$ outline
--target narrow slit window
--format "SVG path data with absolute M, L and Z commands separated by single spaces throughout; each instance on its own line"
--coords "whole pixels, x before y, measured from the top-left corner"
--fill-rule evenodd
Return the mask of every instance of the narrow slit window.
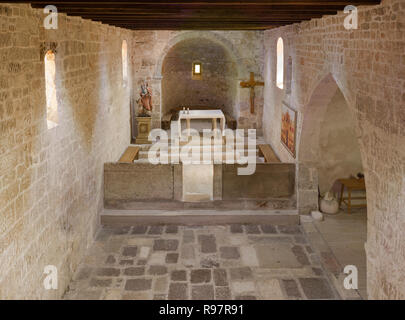
M 284 87 L 284 50 L 283 41 L 281 37 L 280 37 L 277 42 L 277 66 L 276 85 L 281 89 L 285 88 Z
M 193 75 L 201 75 L 202 72 L 201 63 L 193 63 Z
M 122 64 L 123 80 L 124 86 L 126 86 L 128 79 L 128 52 L 127 43 L 125 39 L 122 44 Z
M 47 115 L 47 123 L 48 129 L 55 128 L 58 124 L 58 108 L 56 92 L 56 65 L 55 61 L 56 57 L 53 51 L 48 51 L 45 55 L 45 77 L 46 93 Z

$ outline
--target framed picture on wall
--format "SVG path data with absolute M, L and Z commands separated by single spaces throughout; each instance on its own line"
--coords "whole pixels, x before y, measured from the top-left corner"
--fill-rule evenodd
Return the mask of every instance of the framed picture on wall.
M 296 143 L 297 121 L 297 112 L 289 106 L 284 102 L 282 103 L 281 128 L 281 141 L 283 145 L 284 145 L 294 158 L 296 157 Z

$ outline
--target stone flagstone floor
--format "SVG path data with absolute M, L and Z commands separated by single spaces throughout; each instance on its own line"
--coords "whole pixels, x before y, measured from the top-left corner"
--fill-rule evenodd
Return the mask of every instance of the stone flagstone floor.
M 215 299 L 219 300 L 238 299 L 340 299 L 321 264 L 319 256 L 309 244 L 307 237 L 300 226 L 244 225 L 206 226 L 169 226 L 105 227 L 100 231 L 94 244 L 82 262 L 65 295 L 64 299 L 139 299 L 143 300 L 156 299 Z

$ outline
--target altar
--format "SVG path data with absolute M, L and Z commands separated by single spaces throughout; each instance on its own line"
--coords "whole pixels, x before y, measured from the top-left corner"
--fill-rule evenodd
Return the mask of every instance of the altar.
M 188 134 L 190 133 L 191 123 L 191 119 L 212 119 L 212 128 L 213 130 L 217 129 L 217 123 L 219 119 L 222 135 L 225 131 L 225 116 L 222 110 L 183 110 L 179 112 L 178 124 L 179 132 L 179 136 L 181 136 L 181 121 L 186 119 Z

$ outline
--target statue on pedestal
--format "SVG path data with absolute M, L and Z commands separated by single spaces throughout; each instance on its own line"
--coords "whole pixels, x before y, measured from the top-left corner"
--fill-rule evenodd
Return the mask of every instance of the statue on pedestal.
M 141 85 L 140 98 L 136 101 L 138 105 L 138 117 L 150 117 L 153 108 L 152 103 L 152 91 L 150 87 L 149 89 L 148 82 L 144 81 Z
M 136 118 L 138 125 L 138 133 L 136 139 L 136 144 L 149 144 L 152 142 L 147 139 L 151 130 L 152 114 L 152 108 L 153 110 L 152 101 L 152 90 L 148 87 L 148 82 L 144 81 L 141 84 L 140 98 L 136 101 L 138 105 L 138 114 Z

